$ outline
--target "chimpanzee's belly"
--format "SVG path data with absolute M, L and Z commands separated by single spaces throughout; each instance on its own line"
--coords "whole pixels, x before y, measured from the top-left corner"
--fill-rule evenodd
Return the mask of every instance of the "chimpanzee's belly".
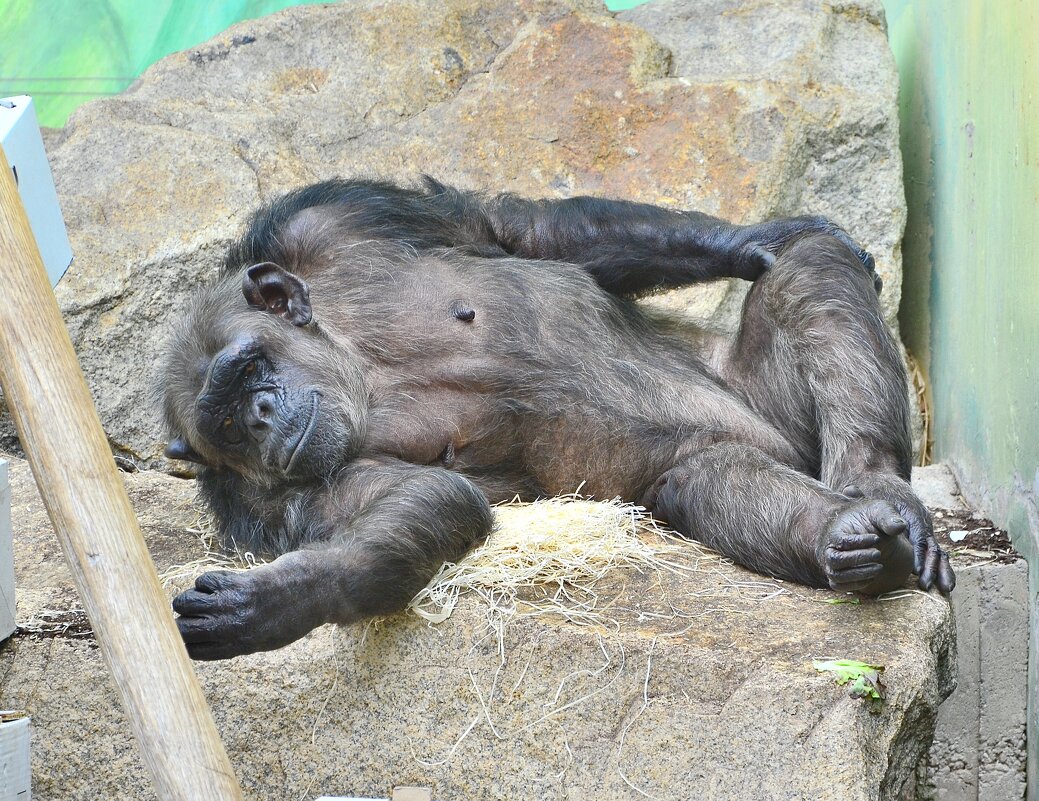
M 373 395 L 365 450 L 420 464 L 436 464 L 471 477 L 491 500 L 575 492 L 597 497 L 636 500 L 659 475 L 714 436 L 728 438 L 768 427 L 707 369 L 689 344 L 671 336 L 647 317 L 607 296 L 573 265 L 519 265 L 495 261 L 476 282 L 447 268 L 415 274 L 415 290 L 425 299 L 419 307 L 400 296 L 400 317 L 389 328 L 409 331 L 365 376 Z M 467 312 L 461 318 L 450 312 L 461 297 Z
M 434 465 L 461 473 L 475 482 L 493 503 L 518 497 L 526 501 L 537 497 L 576 492 L 602 498 L 622 497 L 632 499 L 674 459 L 674 443 L 661 445 L 657 440 L 638 435 L 628 423 L 619 426 L 619 417 L 591 408 L 584 397 L 562 399 L 552 392 L 553 404 L 540 404 L 537 392 L 523 397 L 518 393 L 479 393 L 470 388 L 410 387 L 380 392 L 372 406 L 364 452 L 368 455 L 387 455 L 416 464 Z

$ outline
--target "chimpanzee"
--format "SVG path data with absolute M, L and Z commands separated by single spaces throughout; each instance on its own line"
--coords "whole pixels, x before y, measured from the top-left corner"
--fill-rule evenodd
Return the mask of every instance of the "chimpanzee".
M 574 492 L 641 503 L 662 521 L 755 571 L 813 586 L 873 594 L 898 587 L 915 571 L 921 587 L 951 591 L 955 575 L 933 537 L 929 514 L 910 489 L 910 422 L 905 369 L 879 310 L 874 260 L 834 224 L 820 217 L 792 217 L 743 227 L 698 213 L 588 197 L 539 201 L 463 192 L 428 179 L 415 188 L 364 180 L 330 180 L 293 191 L 257 212 L 242 239 L 231 247 L 218 280 L 193 296 L 166 353 L 162 378 L 170 457 L 198 462 L 200 489 L 228 542 L 278 558 L 249 572 L 208 572 L 173 602 L 191 656 L 211 660 L 283 646 L 325 622 L 347 623 L 401 610 L 447 560 L 457 560 L 492 530 L 490 502 Z M 721 338 L 632 302 L 640 294 L 725 276 L 753 281 L 736 336 Z

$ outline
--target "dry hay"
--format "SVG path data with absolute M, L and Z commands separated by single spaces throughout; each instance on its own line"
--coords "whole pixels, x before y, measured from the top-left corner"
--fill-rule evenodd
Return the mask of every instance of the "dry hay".
M 217 533 L 214 521 L 207 513 L 200 513 L 195 523 L 186 531 L 199 537 L 204 552 L 201 557 L 179 565 L 173 565 L 158 574 L 164 591 L 178 593 L 192 587 L 196 578 L 204 572 L 215 570 L 225 570 L 236 571 L 247 570 L 264 563 L 263 559 L 259 559 L 250 551 L 242 551 L 236 546 L 233 551 L 226 551 L 217 544 Z
M 779 588 L 774 581 L 736 581 L 724 567 L 732 563 L 713 551 L 661 528 L 642 507 L 615 500 L 607 502 L 587 500 L 575 494 L 527 503 L 511 502 L 494 506 L 495 526 L 487 541 L 456 563 L 447 562 L 409 604 L 408 611 L 435 625 L 451 617 L 462 595 L 472 595 L 481 602 L 489 629 L 497 635 L 500 646 L 507 623 L 518 616 L 553 615 L 577 624 L 616 628 L 617 624 L 606 614 L 609 603 L 596 595 L 596 583 L 620 567 L 644 572 L 676 574 L 708 570 L 721 579 L 718 587 L 692 595 L 715 598 L 768 591 L 764 599 L 771 599 Z M 204 552 L 199 558 L 167 568 L 158 575 L 165 590 L 175 593 L 190 588 L 201 573 L 211 570 L 243 571 L 265 563 L 252 553 L 235 548 L 231 553 L 219 548 L 214 522 L 202 512 L 188 532 L 198 536 Z
M 909 376 L 913 392 L 916 396 L 921 415 L 922 427 L 921 442 L 916 464 L 921 467 L 932 463 L 932 418 L 929 393 L 926 376 L 919 362 L 910 354 L 906 351 L 906 358 Z
M 449 619 L 463 594 L 475 595 L 483 604 L 488 627 L 495 632 L 501 649 L 505 627 L 515 617 L 551 614 L 577 624 L 604 626 L 614 624 L 606 615 L 607 603 L 596 594 L 596 583 L 616 568 L 675 573 L 700 569 L 701 562 L 720 562 L 722 557 L 696 544 L 663 531 L 641 507 L 616 501 L 596 502 L 569 496 L 526 504 L 512 503 L 495 506 L 496 527 L 487 541 L 456 563 L 448 563 L 412 601 L 408 609 L 433 624 Z

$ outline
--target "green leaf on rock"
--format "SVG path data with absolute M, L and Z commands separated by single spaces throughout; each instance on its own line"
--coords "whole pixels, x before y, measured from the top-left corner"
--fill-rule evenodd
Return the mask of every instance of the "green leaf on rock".
M 832 674 L 835 682 L 839 685 L 849 685 L 849 694 L 854 698 L 863 698 L 871 713 L 878 713 L 882 708 L 885 692 L 881 677 L 884 667 L 847 659 L 837 660 L 813 660 L 813 667 L 820 672 L 828 672 Z

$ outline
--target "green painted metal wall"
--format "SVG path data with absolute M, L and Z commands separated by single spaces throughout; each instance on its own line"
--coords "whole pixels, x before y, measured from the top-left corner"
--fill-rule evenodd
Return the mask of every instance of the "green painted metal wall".
M 934 457 L 954 463 L 977 499 L 1009 525 L 1018 547 L 1035 555 L 1039 525 L 1039 242 L 1039 3 L 1034 0 L 886 0 L 890 37 L 901 74 L 902 138 L 909 216 L 904 252 L 906 276 L 900 320 L 905 342 L 927 369 L 932 393 Z
M 1036 700 L 1039 635 L 1035 590 L 1039 583 L 1039 231 L 1039 0 L 885 0 L 891 42 L 900 71 L 902 142 L 909 213 L 904 249 L 904 284 L 900 322 L 905 343 L 924 366 L 930 382 L 934 456 L 955 466 L 966 494 L 1008 528 L 1016 544 L 1029 558 L 1032 586 L 1029 735 L 1029 800 L 1038 800 L 1039 705 Z

